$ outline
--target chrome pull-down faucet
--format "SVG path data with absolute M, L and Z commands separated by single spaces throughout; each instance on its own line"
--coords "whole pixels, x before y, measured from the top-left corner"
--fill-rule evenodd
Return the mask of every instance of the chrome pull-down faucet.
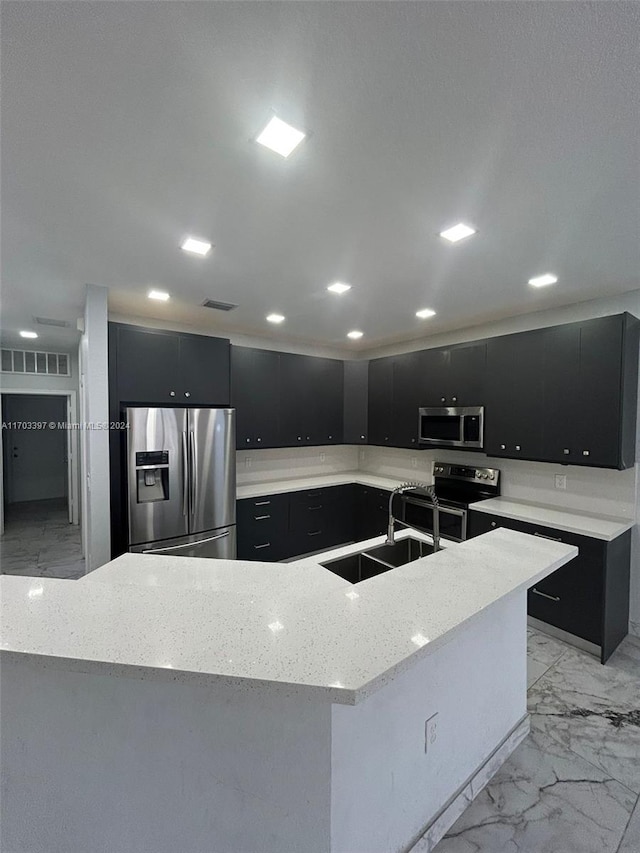
M 419 482 L 406 482 L 395 488 L 391 493 L 389 501 L 389 516 L 387 536 L 385 544 L 390 545 L 395 544 L 394 531 L 395 523 L 395 519 L 393 515 L 393 499 L 397 494 L 401 494 L 406 491 L 415 490 L 419 490 L 425 493 L 430 499 L 433 509 L 433 530 L 432 534 L 434 553 L 440 550 L 439 511 L 439 502 L 433 485 L 429 485 Z

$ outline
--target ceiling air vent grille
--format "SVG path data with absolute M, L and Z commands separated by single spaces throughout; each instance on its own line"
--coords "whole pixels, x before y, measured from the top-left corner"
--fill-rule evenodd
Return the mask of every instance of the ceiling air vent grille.
M 34 317 L 35 322 L 40 325 L 56 327 L 65 328 L 69 327 L 70 323 L 64 320 L 60 320 L 51 318 L 41 317 Z
M 59 376 L 70 376 L 70 356 L 65 353 L 40 352 L 6 349 L 2 348 L 1 353 L 1 372 L 8 373 Z
M 202 304 L 203 307 L 226 312 L 231 311 L 237 308 L 239 306 L 236 304 L 223 302 L 210 299 L 206 299 Z

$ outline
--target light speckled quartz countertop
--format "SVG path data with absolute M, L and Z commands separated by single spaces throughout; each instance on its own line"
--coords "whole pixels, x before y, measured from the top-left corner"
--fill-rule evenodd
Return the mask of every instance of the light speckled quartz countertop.
M 634 525 L 634 520 L 600 516 L 512 499 L 499 497 L 472 504 L 470 508 L 476 511 L 502 516 L 507 518 L 544 526 L 563 531 L 608 541 L 615 539 Z
M 336 703 L 355 704 L 446 642 L 496 602 L 529 587 L 578 554 L 575 547 L 502 529 L 458 545 L 448 543 L 445 550 L 352 586 L 320 566 L 318 561 L 345 552 L 349 548 L 288 564 L 264 564 L 127 554 L 80 581 L 0 576 L 2 655 L 21 655 L 40 665 L 137 678 L 231 685 L 240 690 L 280 691 Z

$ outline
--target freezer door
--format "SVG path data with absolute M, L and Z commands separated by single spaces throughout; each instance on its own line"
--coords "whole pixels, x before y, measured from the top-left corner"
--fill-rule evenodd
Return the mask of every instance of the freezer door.
M 210 531 L 206 534 L 191 535 L 173 540 L 132 546 L 129 551 L 140 553 L 220 559 L 236 559 L 236 526 Z
M 151 542 L 185 535 L 189 532 L 188 521 L 188 493 L 186 476 L 188 472 L 187 409 L 143 408 L 127 408 L 127 473 L 129 516 L 129 544 Z
M 235 478 L 235 409 L 190 409 L 188 415 L 190 474 L 190 533 L 200 533 L 235 524 L 236 483 Z

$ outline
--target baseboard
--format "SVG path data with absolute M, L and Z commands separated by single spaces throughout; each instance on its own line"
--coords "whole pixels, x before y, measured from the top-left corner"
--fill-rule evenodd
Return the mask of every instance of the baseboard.
M 464 783 L 423 832 L 419 838 L 407 849 L 406 853 L 430 853 L 460 816 L 490 781 L 495 774 L 529 733 L 531 727 L 528 713 L 516 725 L 470 778 Z
M 636 622 L 630 621 L 629 624 L 629 634 L 635 637 L 640 639 L 640 622 Z

